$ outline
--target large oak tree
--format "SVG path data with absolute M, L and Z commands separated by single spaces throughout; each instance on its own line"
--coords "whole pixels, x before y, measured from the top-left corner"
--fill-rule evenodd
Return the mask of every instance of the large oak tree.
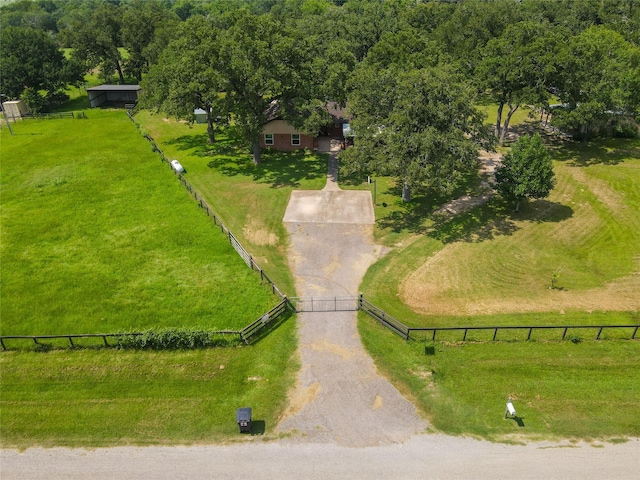
M 394 67 L 381 71 L 371 68 L 359 69 L 352 80 L 354 88 L 349 99 L 349 110 L 353 117 L 351 125 L 354 136 L 354 146 L 341 153 L 342 169 L 347 173 L 355 173 L 394 176 L 402 187 L 402 199 L 410 202 L 412 186 L 424 186 L 441 191 L 451 191 L 458 185 L 463 176 L 476 170 L 479 145 L 487 146 L 489 137 L 483 122 L 484 115 L 473 106 L 474 91 L 458 74 L 445 67 L 423 69 L 406 72 Z

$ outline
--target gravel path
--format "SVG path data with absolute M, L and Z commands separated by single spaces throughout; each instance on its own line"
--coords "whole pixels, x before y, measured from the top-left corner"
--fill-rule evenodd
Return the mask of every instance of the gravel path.
M 1 480 L 80 479 L 243 479 L 247 478 L 288 479 L 463 479 L 628 480 L 640 478 L 640 439 L 614 445 L 561 442 L 537 442 L 522 446 L 496 444 L 472 439 L 420 433 L 428 426 L 416 413 L 415 408 L 376 372 L 374 364 L 363 348 L 357 335 L 355 312 L 340 312 L 330 314 L 306 313 L 299 315 L 300 356 L 302 366 L 297 387 L 291 396 L 289 407 L 278 427 L 284 438 L 276 442 L 266 442 L 260 437 L 246 437 L 244 443 L 225 446 L 159 447 L 124 447 L 101 449 L 34 448 L 23 451 L 0 449 L 0 476 Z M 381 250 L 372 243 L 372 215 L 363 192 L 340 192 L 337 186 L 337 163 L 333 157 L 327 188 L 314 197 L 304 194 L 293 196 L 285 220 L 291 236 L 291 264 L 300 296 L 356 295 L 359 283 L 369 265 L 381 255 Z M 344 223 L 343 214 L 350 209 L 363 209 L 356 223 Z M 321 221 L 313 221 L 313 211 Z

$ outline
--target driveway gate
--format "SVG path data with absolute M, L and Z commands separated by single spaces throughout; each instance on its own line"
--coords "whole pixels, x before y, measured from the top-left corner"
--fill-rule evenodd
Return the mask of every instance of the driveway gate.
M 288 299 L 294 307 L 297 313 L 304 312 L 325 312 L 348 311 L 358 311 L 358 297 L 354 296 L 346 296 L 344 297 L 293 297 Z

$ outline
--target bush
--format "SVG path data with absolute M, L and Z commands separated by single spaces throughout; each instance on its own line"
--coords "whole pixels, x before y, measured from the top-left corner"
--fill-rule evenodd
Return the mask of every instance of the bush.
M 165 329 L 161 330 L 150 330 L 146 331 L 141 334 L 126 334 L 117 338 L 115 346 L 120 349 L 140 349 L 163 350 L 192 349 L 215 347 L 231 346 L 240 344 L 239 336 L 225 336 L 212 331 L 181 329 Z
M 626 121 L 614 121 L 611 127 L 611 133 L 614 138 L 638 138 L 638 125 L 632 120 L 628 120 Z

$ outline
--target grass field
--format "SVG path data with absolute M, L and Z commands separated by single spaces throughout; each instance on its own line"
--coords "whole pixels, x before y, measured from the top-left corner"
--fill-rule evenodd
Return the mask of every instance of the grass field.
M 187 327 L 211 329 L 241 328 L 271 308 L 277 300 L 235 253 L 227 240 L 193 202 L 167 166 L 162 163 L 123 112 L 89 111 L 86 119 L 32 120 L 16 123 L 14 137 L 2 130 L 2 306 L 2 334 L 106 333 L 155 327 Z
M 255 319 L 279 301 L 242 260 L 146 142 L 122 111 L 90 110 L 86 119 L 31 120 L 14 123 L 14 137 L 1 128 L 2 276 L 0 313 L 2 334 L 41 334 L 127 331 L 157 327 L 238 328 Z M 3 447 L 54 446 L 99 446 L 133 444 L 184 444 L 232 441 L 237 435 L 235 408 L 253 406 L 257 433 L 270 432 L 282 410 L 295 374 L 295 323 L 290 319 L 252 347 L 160 352 L 111 350 L 88 348 L 44 352 L 12 351 L 0 353 L 0 420 Z
M 235 416 L 236 408 L 253 407 L 254 433 L 270 438 L 278 418 L 286 406 L 286 394 L 294 379 L 296 364 L 292 357 L 295 347 L 295 323 L 290 319 L 257 344 L 250 347 L 161 352 L 96 350 L 54 350 L 47 353 L 21 352 L 7 352 L 0 354 L 2 381 L 0 385 L 0 420 L 3 447 L 63 446 L 88 447 L 127 445 L 190 444 L 234 441 L 239 439 Z
M 310 190 L 322 189 L 326 182 L 328 156 L 303 151 L 290 153 L 264 152 L 261 166 L 253 165 L 249 150 L 243 146 L 232 128 L 219 132 L 215 145 L 208 144 L 205 125 L 191 125 L 142 111 L 136 115 L 136 121 L 140 122 L 143 129 L 153 137 L 168 157 L 179 159 L 187 170 L 186 177 L 203 196 L 239 239 L 252 253 L 261 266 L 287 295 L 294 296 L 294 284 L 286 260 L 286 232 L 282 222 L 291 191 L 295 189 Z
M 378 367 L 390 377 L 395 385 L 424 411 L 434 429 L 451 434 L 476 436 L 498 441 L 526 442 L 530 440 L 559 438 L 618 441 L 630 436 L 640 436 L 640 376 L 639 372 L 640 346 L 637 341 L 622 340 L 570 342 L 523 341 L 487 343 L 437 342 L 435 355 L 425 355 L 423 342 L 405 342 L 367 318 L 360 318 L 359 331 L 367 349 L 373 356 Z M 510 395 L 513 399 L 519 420 L 503 419 L 506 401 Z
M 381 241 L 389 244 L 391 238 L 396 246 L 395 251 L 369 271 L 364 290 L 374 301 L 408 315 L 413 325 L 449 323 L 451 318 L 509 314 L 548 313 L 570 319 L 577 312 L 637 312 L 640 308 L 640 219 L 640 140 L 601 141 L 588 147 L 570 144 L 555 151 L 557 185 L 549 199 L 532 202 L 516 216 L 497 198 L 483 206 L 453 218 L 434 219 L 426 206 L 420 224 L 408 222 L 420 206 L 408 206 L 398 215 L 398 199 L 393 214 L 379 219 Z M 550 289 L 553 272 L 559 272 L 558 288 Z M 396 285 L 392 289 L 376 285 Z M 404 228 L 404 221 L 412 228 Z
M 377 239 L 393 250 L 369 270 L 361 288 L 367 298 L 412 327 L 498 325 L 640 324 L 640 140 L 602 140 L 587 144 L 566 143 L 553 146 L 557 186 L 548 200 L 532 202 L 516 216 L 498 198 L 465 214 L 441 219 L 432 214 L 443 199 L 417 195 L 414 204 L 401 205 L 393 181 L 378 180 Z M 528 332 L 500 333 L 501 342 L 491 343 L 492 332 L 470 333 L 465 344 L 461 332 L 439 333 L 435 356 L 425 356 L 423 341 L 406 343 L 362 315 L 358 326 L 364 342 L 380 369 L 427 414 L 436 429 L 455 434 L 470 434 L 503 441 L 554 437 L 615 438 L 640 435 L 640 383 L 640 340 L 628 341 L 633 329 L 605 331 L 606 342 L 593 341 L 598 330 L 572 331 L 572 338 L 578 342 L 560 341 L 561 331 L 535 332 L 533 342 L 524 341 Z M 524 425 L 502 419 L 507 396 L 513 395 Z M 556 288 L 550 289 L 553 272 L 560 272 Z

